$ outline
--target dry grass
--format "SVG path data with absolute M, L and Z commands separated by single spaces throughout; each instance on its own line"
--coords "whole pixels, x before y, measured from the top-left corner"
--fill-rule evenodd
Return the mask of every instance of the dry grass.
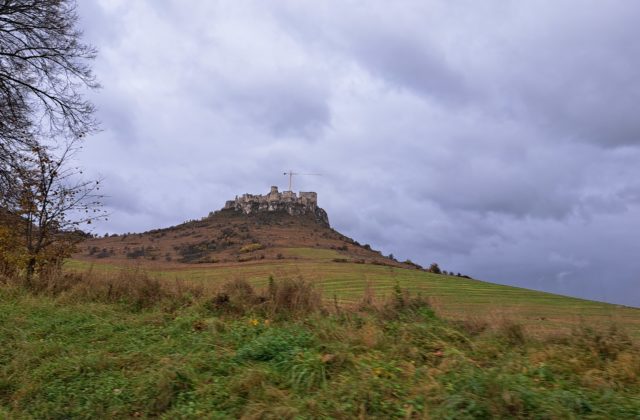
M 107 271 L 90 267 L 88 269 L 62 272 L 34 279 L 31 292 L 54 297 L 62 302 L 98 302 L 127 304 L 138 311 L 159 304 L 174 312 L 179 307 L 205 303 L 215 312 L 237 315 L 258 311 L 268 317 L 285 316 L 298 316 L 319 311 L 375 311 L 387 314 L 388 318 L 397 317 L 397 308 L 428 307 L 439 316 L 455 322 L 457 327 L 474 337 L 488 331 L 507 331 L 509 324 L 518 324 L 526 336 L 543 338 L 561 333 L 565 334 L 585 323 L 605 329 L 612 325 L 621 325 L 628 329 L 632 337 L 638 338 L 637 318 L 616 316 L 603 317 L 596 313 L 561 315 L 557 312 L 564 307 L 540 307 L 521 304 L 517 307 L 506 305 L 492 305 L 483 311 L 461 309 L 443 296 L 432 296 L 428 287 L 415 288 L 407 280 L 390 287 L 376 278 L 370 280 L 366 272 L 359 298 L 355 295 L 345 300 L 343 296 L 322 292 L 330 286 L 314 278 L 308 279 L 302 270 L 274 270 L 273 281 L 245 280 L 245 274 L 230 272 L 226 280 L 205 281 L 199 278 L 179 279 L 179 271 L 170 276 L 166 273 L 149 272 L 138 267 L 116 268 Z M 634 310 L 609 305 L 611 314 L 626 311 L 633 316 Z M 0 282 L 16 285 L 19 281 L 5 276 Z M 479 289 L 486 285 L 477 281 Z M 429 293 L 428 299 L 419 293 Z M 602 304 L 585 302 L 593 306 Z M 516 334 L 509 339 L 518 339 Z M 522 291 L 531 294 L 536 292 Z
M 401 288 L 399 284 L 395 285 L 391 294 L 381 296 L 377 296 L 371 282 L 367 282 L 364 289 L 361 299 L 354 304 L 350 302 L 342 303 L 341 307 L 349 312 L 358 312 L 374 314 L 379 317 L 386 320 L 391 320 L 419 314 L 421 316 L 429 316 L 436 315 L 430 299 L 426 297 L 420 292 L 415 293 L 405 288 Z M 336 306 L 339 305 L 336 300 Z M 340 312 L 339 308 L 336 312 Z
M 267 304 L 268 311 L 273 314 L 290 313 L 301 315 L 305 315 L 314 312 L 320 311 L 323 307 L 321 293 L 315 288 L 314 284 L 299 277 L 296 278 L 279 280 L 271 278 L 266 290 Z
M 505 320 L 497 327 L 498 335 L 501 337 L 511 346 L 521 346 L 525 344 L 527 340 L 527 335 L 524 327 L 520 323 L 509 320 Z
M 358 304 L 358 307 L 365 310 L 375 305 L 376 301 L 376 293 L 371 281 L 367 279 L 364 289 L 362 298 Z
M 91 272 L 56 274 L 36 279 L 32 291 L 37 294 L 42 294 L 58 298 L 64 302 L 76 302 L 80 301 L 130 304 L 137 309 L 147 308 L 162 303 L 188 305 L 205 293 L 204 286 L 177 280 L 172 281 L 158 279 L 141 270 L 122 270 L 115 273 L 95 273 Z
M 245 315 L 249 313 L 257 313 L 266 318 L 276 318 L 299 317 L 324 310 L 321 292 L 317 291 L 312 283 L 300 278 L 285 278 L 277 281 L 271 278 L 266 288 L 257 289 L 249 283 L 242 279 L 234 279 L 221 285 L 212 295 L 205 300 L 204 304 L 207 309 L 218 314 L 228 314 Z
M 472 316 L 468 316 L 461 320 L 455 321 L 454 320 L 454 324 L 471 336 L 476 336 L 482 333 L 487 330 L 490 326 L 489 322 L 486 318 L 476 315 Z
M 212 283 L 222 284 L 236 277 L 244 278 L 257 288 L 266 286 L 269 275 L 278 279 L 301 277 L 316 284 L 317 289 L 322 291 L 326 300 L 331 301 L 335 295 L 340 306 L 358 305 L 368 282 L 377 299 L 392 292 L 394 286 L 399 282 L 401 287 L 429 296 L 429 303 L 440 316 L 454 321 L 476 316 L 486 319 L 492 329 L 496 328 L 504 318 L 516 320 L 524 325 L 528 333 L 543 336 L 560 332 L 568 332 L 583 321 L 592 325 L 605 328 L 613 322 L 627 327 L 633 336 L 640 338 L 640 309 L 578 299 L 473 280 L 437 275 L 416 270 L 393 269 L 369 264 L 349 264 L 300 259 L 293 261 L 271 262 L 267 260 L 231 265 L 222 263 L 196 268 L 185 267 L 181 269 L 159 270 L 145 266 L 145 270 L 154 276 L 169 279 L 181 278 L 188 282 L 201 283 L 206 288 L 212 287 Z M 85 271 L 90 265 L 72 259 L 65 269 L 70 270 Z M 121 267 L 96 263 L 93 271 L 117 272 Z
M 323 310 L 323 297 L 313 283 L 298 276 L 275 279 L 271 276 L 266 287 L 258 288 L 241 278 L 236 277 L 222 283 L 207 283 L 179 280 L 153 276 L 138 268 L 108 272 L 88 270 L 83 272 L 54 273 L 35 277 L 31 282 L 28 289 L 31 293 L 55 298 L 63 303 L 94 302 L 127 304 L 138 310 L 158 305 L 174 310 L 180 307 L 200 304 L 215 312 L 230 315 L 244 315 L 254 312 L 259 312 L 267 317 L 279 317 L 302 316 Z M 25 288 L 24 282 L 16 277 L 2 279 L 5 284 L 17 288 Z

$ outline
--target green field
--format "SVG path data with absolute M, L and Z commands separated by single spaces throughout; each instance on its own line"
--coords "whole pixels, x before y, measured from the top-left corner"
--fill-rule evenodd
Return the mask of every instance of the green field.
M 337 253 L 332 250 L 297 248 L 286 251 L 290 255 L 296 255 L 301 259 L 224 265 L 191 266 L 164 268 L 145 266 L 144 270 L 156 277 L 170 281 L 179 280 L 209 286 L 215 286 L 232 279 L 244 279 L 259 287 L 265 286 L 269 277 L 278 278 L 302 278 L 313 282 L 327 300 L 335 299 L 342 304 L 351 304 L 360 300 L 368 284 L 379 298 L 389 294 L 396 284 L 429 298 L 440 315 L 449 319 L 462 319 L 481 317 L 495 323 L 505 319 L 514 319 L 522 323 L 532 332 L 549 333 L 568 330 L 581 323 L 604 326 L 614 323 L 625 326 L 633 336 L 640 336 L 640 309 L 591 301 L 457 277 L 438 275 L 418 270 L 411 270 L 370 264 L 340 263 L 332 261 Z M 66 264 L 66 269 L 80 271 L 91 270 L 104 273 L 116 272 L 123 269 L 135 269 L 134 263 L 126 267 L 72 260 Z
M 130 295 L 105 304 L 80 294 L 35 294 L 14 285 L 0 285 L 0 418 L 30 419 L 159 418 L 169 419 L 232 418 L 261 419 L 352 418 L 404 419 L 411 418 L 638 418 L 640 414 L 640 347 L 617 328 L 594 329 L 583 325 L 570 333 L 544 338 L 530 335 L 514 322 L 502 322 L 493 330 L 478 322 L 459 323 L 443 320 L 422 300 L 395 293 L 392 303 L 369 309 L 342 309 L 336 312 L 312 311 L 312 305 L 294 307 L 264 306 L 253 299 L 250 289 L 228 301 L 206 298 L 187 300 L 175 295 L 164 297 L 140 276 L 127 279 L 159 298 L 140 307 Z

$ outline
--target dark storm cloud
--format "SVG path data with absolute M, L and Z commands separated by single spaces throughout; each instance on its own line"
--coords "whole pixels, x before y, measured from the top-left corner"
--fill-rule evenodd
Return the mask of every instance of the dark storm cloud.
M 238 194 L 266 192 L 270 185 L 287 186 L 282 171 L 290 169 L 324 174 L 295 178 L 294 190 L 316 190 L 334 228 L 399 258 L 426 264 L 436 261 L 445 268 L 493 281 L 640 306 L 640 267 L 634 254 L 640 234 L 640 119 L 636 116 L 640 95 L 639 6 L 628 2 L 584 3 L 573 1 L 510 2 L 495 1 L 363 2 L 193 2 L 188 8 L 178 1 L 101 1 L 79 4 L 86 37 L 101 50 L 94 68 L 104 88 L 94 95 L 104 130 L 88 141 L 82 160 L 93 173 L 105 175 L 112 217 L 98 231 L 135 231 L 170 225 L 208 214 Z

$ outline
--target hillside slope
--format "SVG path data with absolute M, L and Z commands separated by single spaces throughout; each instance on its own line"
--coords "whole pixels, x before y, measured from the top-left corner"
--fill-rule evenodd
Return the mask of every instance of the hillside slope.
M 304 249 L 315 255 L 319 253 L 340 262 L 372 263 L 403 268 L 417 268 L 409 263 L 401 263 L 383 256 L 366 245 L 362 245 L 318 221 L 310 214 L 292 216 L 282 211 L 247 214 L 229 209 L 223 209 L 197 221 L 191 221 L 169 228 L 152 230 L 144 233 L 116 235 L 102 238 L 91 238 L 82 243 L 74 257 L 79 260 L 109 263 L 135 262 L 154 267 L 184 267 L 195 264 L 244 263 L 251 261 L 297 260 L 305 258 L 305 253 L 298 250 Z
M 640 336 L 640 309 L 573 298 L 454 276 L 439 275 L 418 269 L 415 264 L 398 262 L 336 231 L 312 214 L 292 215 L 282 211 L 258 212 L 248 214 L 230 209 L 223 209 L 197 221 L 191 221 L 172 227 L 135 234 L 115 235 L 103 238 L 91 238 L 82 243 L 78 252 L 66 266 L 68 270 L 81 271 L 89 270 L 108 273 L 141 268 L 157 278 L 172 281 L 178 280 L 213 288 L 231 279 L 243 279 L 258 287 L 265 287 L 269 278 L 302 278 L 313 282 L 326 299 L 348 305 L 358 302 L 365 293 L 373 293 L 381 297 L 390 293 L 396 285 L 428 296 L 441 315 L 449 319 L 470 319 L 480 317 L 494 323 L 510 318 L 524 324 L 530 331 L 544 334 L 567 330 L 581 323 L 605 326 L 613 323 L 626 327 L 632 335 Z

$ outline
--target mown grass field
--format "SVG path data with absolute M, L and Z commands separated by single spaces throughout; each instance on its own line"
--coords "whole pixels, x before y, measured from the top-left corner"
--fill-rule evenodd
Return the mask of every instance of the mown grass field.
M 152 275 L 169 281 L 178 280 L 215 287 L 223 282 L 234 279 L 243 279 L 258 287 L 264 287 L 270 276 L 274 278 L 302 278 L 313 282 L 329 302 L 335 298 L 340 304 L 352 304 L 361 299 L 368 284 L 377 296 L 382 297 L 389 294 L 395 285 L 421 294 L 429 298 L 440 315 L 449 319 L 463 319 L 481 317 L 493 323 L 497 323 L 504 319 L 511 319 L 523 323 L 531 332 L 545 334 L 566 331 L 581 323 L 604 326 L 614 323 L 624 326 L 632 335 L 640 337 L 640 309 L 591 301 L 457 277 L 438 275 L 422 271 L 370 264 L 340 263 L 332 261 L 339 254 L 332 250 L 300 248 L 291 248 L 286 251 L 287 255 L 299 258 L 295 260 L 245 262 L 241 264 L 175 265 L 168 267 L 148 265 L 142 268 Z M 135 269 L 134 264 L 120 266 L 71 260 L 66 265 L 67 270 L 106 272 L 116 272 L 123 269 Z

